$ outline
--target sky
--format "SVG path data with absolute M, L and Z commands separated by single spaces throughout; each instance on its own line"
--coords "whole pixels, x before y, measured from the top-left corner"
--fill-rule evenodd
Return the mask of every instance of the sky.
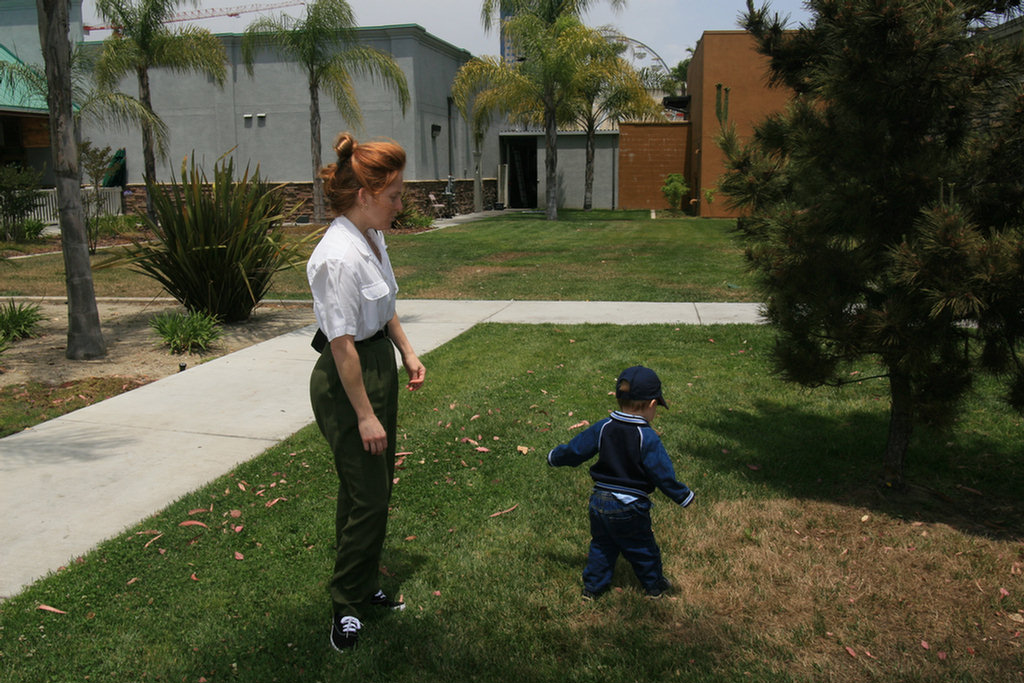
M 687 48 L 694 47 L 704 30 L 737 30 L 737 17 L 746 7 L 746 0 L 627 0 L 625 9 L 614 12 L 607 3 L 597 0 L 583 19 L 591 27 L 614 26 L 625 36 L 646 46 L 670 68 L 688 56 Z M 500 52 L 497 32 L 485 33 L 480 20 L 481 0 L 349 0 L 359 26 L 377 26 L 397 24 L 419 24 L 428 32 L 475 55 L 496 55 Z M 260 12 L 244 12 L 236 18 L 226 17 L 204 19 L 196 23 L 216 33 L 241 33 Z M 810 18 L 801 0 L 768 0 L 772 10 L 790 18 L 793 27 Z M 286 0 L 200 0 L 201 9 L 256 7 L 277 4 Z M 95 10 L 95 0 L 83 0 L 83 21 L 88 26 L 102 23 Z M 300 5 L 269 10 L 273 17 L 283 13 L 301 16 L 304 8 Z M 649 66 L 654 56 L 645 56 L 642 50 L 636 53 L 638 66 Z M 93 31 L 86 38 L 90 40 L 102 40 L 109 32 Z M 179 11 L 193 10 L 187 1 L 182 3 Z

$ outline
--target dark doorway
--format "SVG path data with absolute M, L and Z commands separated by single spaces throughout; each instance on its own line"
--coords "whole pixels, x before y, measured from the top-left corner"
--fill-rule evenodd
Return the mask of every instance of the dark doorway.
M 510 208 L 522 208 L 533 209 L 537 207 L 537 148 L 536 137 L 507 137 L 505 143 L 506 159 L 509 167 L 508 188 L 508 203 Z

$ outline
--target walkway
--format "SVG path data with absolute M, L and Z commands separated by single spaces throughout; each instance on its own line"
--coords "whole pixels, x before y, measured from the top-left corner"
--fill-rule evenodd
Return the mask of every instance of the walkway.
M 52 420 L 0 440 L 0 598 L 11 595 L 134 524 L 272 446 L 313 421 L 306 387 L 315 352 L 308 345 L 315 327 L 310 325 Z M 710 324 L 759 322 L 758 304 L 399 300 L 398 309 L 404 327 L 417 352 L 423 355 L 481 322 L 516 323 Z

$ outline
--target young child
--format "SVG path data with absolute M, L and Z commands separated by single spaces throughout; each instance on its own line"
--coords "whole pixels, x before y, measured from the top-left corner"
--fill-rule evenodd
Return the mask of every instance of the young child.
M 695 496 L 687 486 L 676 480 L 673 465 L 658 435 L 650 426 L 658 405 L 666 407 L 659 378 L 652 369 L 635 365 L 623 371 L 616 381 L 616 393 L 619 409 L 579 434 L 568 443 L 557 446 L 547 455 L 550 466 L 577 466 L 598 454 L 597 462 L 589 469 L 595 485 L 588 505 L 592 538 L 583 575 L 583 597 L 592 600 L 609 589 L 616 561 L 620 553 L 629 561 L 647 596 L 656 599 L 671 587 L 662 570 L 661 554 L 653 534 L 650 515 L 651 501 L 649 497 L 656 487 L 681 507 L 687 507 Z

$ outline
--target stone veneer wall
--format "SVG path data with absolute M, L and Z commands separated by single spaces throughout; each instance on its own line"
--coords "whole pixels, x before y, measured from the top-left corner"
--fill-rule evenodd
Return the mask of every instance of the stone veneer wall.
M 444 203 L 444 191 L 447 185 L 447 180 L 433 180 L 429 181 L 405 181 L 405 202 L 410 202 L 417 206 L 419 211 L 427 215 L 434 215 L 429 195 L 433 193 L 438 202 Z M 292 220 L 300 223 L 312 221 L 312 182 L 307 182 L 285 183 L 286 206 L 288 210 L 302 202 L 301 207 L 294 213 Z M 453 205 L 455 214 L 473 213 L 473 179 L 459 179 L 454 181 L 454 190 Z M 124 214 L 145 214 L 145 186 L 134 184 L 126 187 L 124 198 Z M 497 200 L 497 180 L 493 178 L 483 179 L 483 204 L 485 209 L 491 208 Z

